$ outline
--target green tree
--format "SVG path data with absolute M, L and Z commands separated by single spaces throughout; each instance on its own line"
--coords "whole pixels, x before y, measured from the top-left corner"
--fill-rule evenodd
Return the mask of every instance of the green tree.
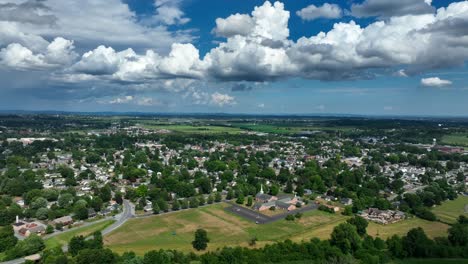
M 179 201 L 178 200 L 174 200 L 174 202 L 172 204 L 172 209 L 173 211 L 177 211 L 179 210 L 181 206 Z
M 228 194 L 227 192 L 226 200 L 232 200 L 234 197 L 234 193 L 232 189 L 229 189 Z
M 368 225 L 368 223 L 363 217 L 359 216 L 355 216 L 355 217 L 348 219 L 347 222 L 355 226 L 358 234 L 362 237 L 363 236 L 366 234 L 366 229 Z
M 245 201 L 244 194 L 242 193 L 240 193 L 236 201 L 237 204 L 241 204 L 241 205 L 245 203 Z
M 167 202 L 166 201 L 162 199 L 158 199 L 156 203 L 157 203 L 161 211 L 167 212 L 169 211 L 169 207 Z
M 193 248 L 197 250 L 197 251 L 204 250 L 206 249 L 209 242 L 209 239 L 206 230 L 202 229 L 197 229 L 195 233 L 195 236 L 194 241 L 192 241 Z
M 51 225 L 47 225 L 46 230 L 46 234 L 52 234 L 54 231 L 54 227 Z
M 4 251 L 14 247 L 16 244 L 18 240 L 15 236 L 13 228 L 11 225 L 10 225 L 0 228 L 0 252 L 4 252 Z
M 86 242 L 84 237 L 82 236 L 73 236 L 68 245 L 68 251 L 72 256 L 76 256 L 78 253 L 80 251 L 86 248 Z
M 346 254 L 354 252 L 360 248 L 361 241 L 358 233 L 355 226 L 351 224 L 347 223 L 342 223 L 334 228 L 331 235 L 330 242 L 333 245 L 338 247 L 342 252 Z
M 448 238 L 450 242 L 454 245 L 464 247 L 468 245 L 468 224 L 465 224 L 458 222 L 448 229 Z
M 76 263 L 79 264 L 111 264 L 116 263 L 117 259 L 113 252 L 109 249 L 85 249 L 81 251 L 80 251 L 76 257 Z
M 189 202 L 189 207 L 192 208 L 197 208 L 199 205 L 199 199 L 195 198 L 197 197 L 192 197 Z
M 429 239 L 422 228 L 420 227 L 411 229 L 403 239 L 402 244 L 409 257 L 421 257 L 421 258 L 429 256 L 431 247 L 432 247 L 433 241 Z
M 208 204 L 213 204 L 214 200 L 214 197 L 211 195 L 209 195 L 207 201 Z
M 252 196 L 248 196 L 247 203 L 246 205 L 250 207 L 251 206 L 253 205 L 253 200 Z
M 220 192 L 216 192 L 215 197 L 215 202 L 221 202 L 222 198 L 221 193 Z
M 159 214 L 160 210 L 161 210 L 157 202 L 153 202 L 152 204 L 152 208 L 153 214 Z
M 73 216 L 77 219 L 82 220 L 88 219 L 88 209 L 86 207 L 80 206 L 76 208 L 75 208 L 74 212 L 75 216 Z

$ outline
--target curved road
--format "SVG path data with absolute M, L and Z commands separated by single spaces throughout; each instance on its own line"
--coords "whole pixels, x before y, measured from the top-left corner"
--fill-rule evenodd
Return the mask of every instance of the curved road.
M 123 212 L 119 214 L 114 217 L 106 218 L 99 221 L 98 222 L 101 222 L 106 220 L 118 218 L 117 221 L 103 230 L 101 232 L 103 236 L 106 235 L 115 230 L 125 223 L 128 219 L 132 218 L 135 214 L 135 210 L 134 205 L 129 202 L 128 200 L 124 200 L 123 203 Z M 3 264 L 21 264 L 25 262 L 25 258 L 21 258 L 17 259 L 4 262 L 0 262 Z M 57 235 L 71 231 L 75 230 L 74 229 L 70 229 L 63 232 L 61 232 L 47 236 L 44 238 L 49 238 Z M 68 249 L 68 245 L 64 245 L 62 248 L 65 253 Z M 87 226 L 97 223 L 97 222 L 93 222 L 86 225 Z M 82 227 L 84 226 L 79 226 Z

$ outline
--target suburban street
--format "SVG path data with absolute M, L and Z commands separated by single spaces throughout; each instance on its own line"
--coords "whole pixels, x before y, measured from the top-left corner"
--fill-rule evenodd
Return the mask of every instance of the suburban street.
M 93 222 L 86 223 L 77 228 L 85 227 L 107 220 L 114 219 L 118 220 L 110 226 L 101 231 L 103 236 L 113 231 L 118 228 L 122 225 L 129 219 L 133 217 L 135 212 L 134 205 L 127 200 L 123 200 L 123 212 L 113 217 L 109 217 Z M 17 259 L 4 262 L 0 262 L 3 264 L 21 264 L 25 262 L 24 258 Z M 72 228 L 61 232 L 57 232 L 53 234 L 42 237 L 45 239 L 53 237 L 64 233 L 73 231 L 76 228 Z M 68 249 L 68 246 L 64 245 L 62 248 L 65 253 Z

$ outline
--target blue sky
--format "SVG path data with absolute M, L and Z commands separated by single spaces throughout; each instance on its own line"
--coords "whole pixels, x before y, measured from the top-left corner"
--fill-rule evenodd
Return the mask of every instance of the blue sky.
M 468 58 L 468 1 L 428 0 L 346 0 L 340 1 L 284 0 L 279 2 L 255 0 L 73 0 L 65 2 L 58 0 L 0 0 L 0 110 L 130 111 L 153 112 L 173 112 L 294 114 L 436 115 L 468 115 L 468 82 L 466 62 Z

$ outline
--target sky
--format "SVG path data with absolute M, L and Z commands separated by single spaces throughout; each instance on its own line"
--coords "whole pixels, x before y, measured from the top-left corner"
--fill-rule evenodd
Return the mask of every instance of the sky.
M 432 0 L 293 0 L 271 1 L 249 0 L 0 0 L 0 110 L 47 110 L 86 112 L 221 113 L 263 114 L 347 114 L 370 115 L 468 116 L 468 1 Z

